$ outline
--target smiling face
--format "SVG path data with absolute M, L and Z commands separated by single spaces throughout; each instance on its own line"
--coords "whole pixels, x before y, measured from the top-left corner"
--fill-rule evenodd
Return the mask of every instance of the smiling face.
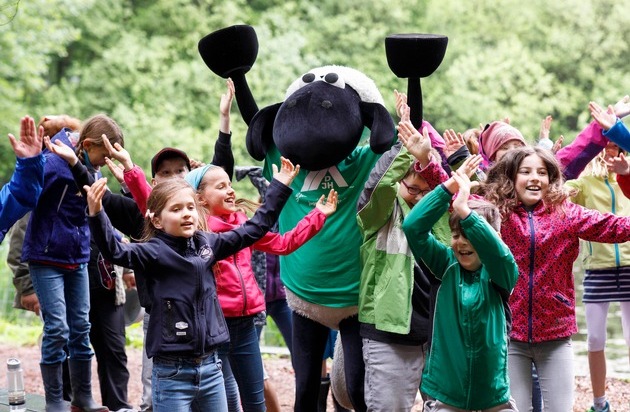
M 431 190 L 425 179 L 418 175 L 410 172 L 400 183 L 398 194 L 402 197 L 411 209 L 416 204 Z
M 547 168 L 541 158 L 535 154 L 531 154 L 523 159 L 518 168 L 514 184 L 518 199 L 526 206 L 533 206 L 541 200 L 549 186 L 549 176 Z
M 192 237 L 198 227 L 199 219 L 195 197 L 193 190 L 189 188 L 182 188 L 173 193 L 167 201 L 164 207 L 160 213 L 152 218 L 152 223 L 155 228 L 162 230 L 168 234 L 174 236 L 188 238 Z
M 477 253 L 469 240 L 458 231 L 452 231 L 451 244 L 451 248 L 453 249 L 456 258 L 462 267 L 470 272 L 478 270 L 481 266 L 481 261 Z
M 205 207 L 210 215 L 219 216 L 233 213 L 238 210 L 235 202 L 236 200 L 235 192 L 232 187 L 230 179 L 226 172 L 221 167 L 212 167 L 205 173 L 199 186 L 198 197 L 200 204 Z

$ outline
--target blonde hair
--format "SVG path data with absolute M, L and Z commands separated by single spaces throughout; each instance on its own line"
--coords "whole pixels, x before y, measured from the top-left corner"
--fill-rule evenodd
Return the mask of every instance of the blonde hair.
M 197 201 L 194 190 L 184 179 L 178 178 L 173 178 L 157 184 L 152 190 L 147 201 L 147 212 L 145 216 L 143 235 L 140 241 L 147 241 L 154 237 L 160 230 L 155 227 L 152 221 L 152 217 L 160 215 L 168 203 L 174 196 L 182 191 L 189 191 L 195 203 L 199 216 L 198 230 L 206 230 L 207 228 L 205 221 L 205 214 Z

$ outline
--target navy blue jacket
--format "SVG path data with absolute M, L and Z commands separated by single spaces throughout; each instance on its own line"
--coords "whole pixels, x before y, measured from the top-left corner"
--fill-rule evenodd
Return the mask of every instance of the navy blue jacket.
M 292 189 L 273 179 L 264 202 L 252 218 L 237 228 L 227 232 L 217 233 L 198 231 L 190 238 L 174 237 L 162 232 L 145 243 L 122 244 L 115 239 L 114 230 L 104 212 L 89 218 L 91 230 L 95 241 L 105 258 L 118 265 L 142 271 L 147 278 L 147 288 L 153 302 L 147 337 L 146 351 L 149 358 L 158 355 L 201 356 L 215 349 L 217 345 L 229 341 L 229 334 L 218 299 L 212 266 L 217 262 L 256 242 L 273 226 Z
M 90 233 L 85 212 L 86 202 L 75 182 L 68 163 L 62 158 L 47 150 L 43 151 L 46 161 L 44 169 L 44 187 L 31 217 L 26 232 L 22 252 L 22 261 L 39 261 L 54 262 L 64 264 L 79 264 L 88 262 L 90 255 Z M 73 149 L 68 137 L 69 129 L 63 129 L 50 140 L 54 143 L 57 139 Z

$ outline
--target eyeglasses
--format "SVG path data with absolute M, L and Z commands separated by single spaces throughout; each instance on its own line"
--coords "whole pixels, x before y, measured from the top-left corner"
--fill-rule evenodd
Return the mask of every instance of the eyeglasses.
M 422 196 L 424 196 L 431 192 L 431 189 L 422 189 L 414 186 L 410 186 L 403 180 L 401 180 L 401 182 L 406 189 L 410 195 L 415 196 L 422 194 Z

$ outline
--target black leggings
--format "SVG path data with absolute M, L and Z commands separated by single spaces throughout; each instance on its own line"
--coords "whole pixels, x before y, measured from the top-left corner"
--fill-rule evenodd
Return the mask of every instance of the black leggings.
M 317 403 L 319 391 L 323 356 L 329 332 L 329 328 L 294 312 L 292 338 L 293 342 L 292 359 L 296 382 L 295 412 L 317 412 Z M 367 410 L 364 399 L 364 381 L 365 369 L 362 352 L 362 340 L 359 333 L 358 315 L 344 319 L 340 323 L 340 335 L 344 352 L 344 368 L 347 390 L 355 411 L 362 412 Z

